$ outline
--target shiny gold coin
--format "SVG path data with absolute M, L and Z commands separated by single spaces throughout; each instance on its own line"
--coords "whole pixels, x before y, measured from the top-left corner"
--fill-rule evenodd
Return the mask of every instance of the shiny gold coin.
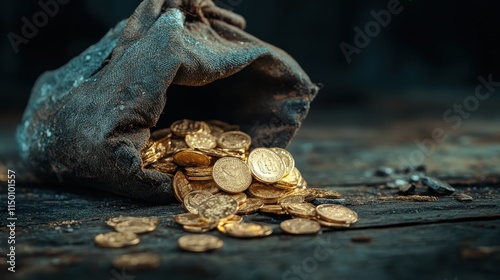
M 248 238 L 263 237 L 268 236 L 272 234 L 272 229 L 268 226 L 255 223 L 232 223 L 230 224 L 224 224 L 222 227 L 224 233 L 230 236 L 238 238 Z
M 228 218 L 232 216 L 237 212 L 238 208 L 238 204 L 235 200 L 230 197 L 226 196 L 213 196 L 204 201 L 198 208 L 198 214 L 204 219 L 208 221 L 216 221 Z
M 300 178 L 302 178 L 302 176 L 299 170 L 295 167 L 294 167 L 290 173 L 279 180 L 278 183 L 280 185 L 284 185 L 290 187 L 297 187 L 298 183 L 299 185 Z
M 116 231 L 121 232 L 127 233 L 128 232 L 137 234 L 150 232 L 154 231 L 159 223 L 159 219 L 141 218 L 132 218 L 121 222 L 115 225 L 114 227 Z
M 163 143 L 153 142 L 150 141 L 147 145 L 141 152 L 141 158 L 143 162 L 143 166 L 146 166 L 155 162 L 159 159 L 165 156 L 167 156 L 167 148 Z
M 267 199 L 277 199 L 284 195 L 285 191 L 263 183 L 257 182 L 253 182 L 248 189 L 248 192 L 253 196 L 258 198 Z
M 302 177 L 304 176 L 301 176 L 297 185 L 298 188 L 307 188 L 308 184 L 304 178 Z
M 319 198 L 338 199 L 343 197 L 343 195 L 337 191 L 325 189 L 311 188 L 312 190 L 316 192 L 316 196 Z
M 213 177 L 211 176 L 186 176 L 186 178 L 190 181 L 209 181 L 213 180 Z
M 213 135 L 201 132 L 196 132 L 198 133 L 194 133 L 186 135 L 185 140 L 187 145 L 191 148 L 213 149 L 213 148 L 217 147 L 216 139 Z
M 291 215 L 297 216 L 298 217 L 310 219 L 316 217 L 316 206 L 310 203 L 287 203 L 283 205 L 283 208 Z
M 339 223 L 337 223 L 326 221 L 322 219 L 316 219 L 317 222 L 322 226 L 332 228 L 347 228 L 351 226 L 351 224 Z
M 245 163 L 239 159 L 231 157 L 225 157 L 217 160 L 213 167 L 213 179 L 222 190 L 229 193 L 237 193 L 245 191 L 249 187 L 251 183 L 252 179 L 250 171 Z
M 211 178 L 213 169 L 212 166 L 204 166 L 200 167 L 186 167 L 185 170 L 185 174 L 188 176 L 201 176 L 199 177 L 210 176 Z
M 193 191 L 189 193 L 184 197 L 184 201 L 183 205 L 186 210 L 191 213 L 198 214 L 198 207 L 207 199 L 213 196 L 210 192 L 203 190 L 199 190 L 201 191 Z
M 285 166 L 285 176 L 292 172 L 295 166 L 295 162 L 293 156 L 286 150 L 281 148 L 275 147 L 271 148 L 269 148 L 273 151 L 281 158 Z
M 219 222 L 212 222 L 202 225 L 193 225 L 195 226 L 189 225 L 185 225 L 183 226 L 183 230 L 194 233 L 204 233 L 212 230 L 217 227 L 218 223 Z
M 248 165 L 255 179 L 262 182 L 267 183 L 275 183 L 283 177 L 285 173 L 285 167 L 283 162 L 279 156 L 276 153 L 269 149 L 263 148 L 256 148 L 249 154 L 248 159 Z
M 288 195 L 290 196 L 286 196 L 279 198 L 277 203 L 283 206 L 284 205 L 292 203 L 301 203 L 305 202 L 305 200 L 304 196 L 300 195 Z
M 139 243 L 140 241 L 137 235 L 133 233 L 129 232 L 107 232 L 109 233 L 99 234 L 94 239 L 96 245 L 103 247 L 114 248 L 120 248 L 135 245 Z
M 189 148 L 183 139 L 169 139 L 168 141 L 168 145 L 166 145 L 167 149 L 166 151 L 166 155 L 169 156 L 181 151 L 186 150 Z
M 220 224 L 235 223 L 239 223 L 243 222 L 243 217 L 238 215 L 234 215 L 229 218 L 220 220 L 219 223 Z
M 205 166 L 209 166 L 211 161 L 211 157 L 207 156 L 200 152 L 192 150 L 186 150 L 175 153 L 173 157 L 174 162 L 181 166 L 188 167 Z
M 178 171 L 175 175 L 173 179 L 173 185 L 174 195 L 179 202 L 183 203 L 184 199 L 185 196 L 193 190 L 192 185 L 191 187 L 190 183 L 182 172 Z
M 209 224 L 198 215 L 193 213 L 181 213 L 183 214 L 178 214 L 174 216 L 174 221 L 177 223 L 181 225 L 192 226 L 197 226 L 199 227 L 206 226 Z
M 220 148 L 236 150 L 234 149 L 242 149 L 246 150 L 250 147 L 251 143 L 251 137 L 247 134 L 243 132 L 239 131 L 230 131 L 222 134 L 218 137 L 217 142 L 217 143 Z
M 300 218 L 296 218 L 292 219 L 286 220 L 280 223 L 280 227 L 282 231 L 286 232 L 286 233 L 299 235 L 314 234 L 318 233 L 321 229 L 321 227 L 319 223 L 313 220 L 306 219 Z
M 262 206 L 259 210 L 264 213 L 269 213 L 279 215 L 283 215 L 288 214 L 283 208 L 281 205 L 274 205 L 270 204 L 272 205 L 266 205 Z
M 160 267 L 161 260 L 159 255 L 151 253 L 131 253 L 129 254 L 125 254 L 117 257 L 113 259 L 112 263 L 115 268 L 119 269 L 123 268 L 132 271 L 154 269 Z
M 291 196 L 296 195 L 303 196 L 305 201 L 308 202 L 309 202 L 315 199 L 316 197 L 316 192 L 313 190 L 315 189 L 301 188 L 298 188 L 294 189 L 285 193 L 285 196 Z
M 355 223 L 358 219 L 357 213 L 350 209 L 342 205 L 326 204 L 316 206 L 317 215 L 323 219 L 330 222 L 337 223 L 341 223 L 350 224 Z
M 190 134 L 200 132 L 204 130 L 204 127 L 203 122 L 196 121 L 184 119 L 183 120 L 179 120 L 173 123 L 172 124 L 170 128 L 172 132 L 173 133 L 178 136 L 183 137 L 184 137 L 188 134 Z
M 237 201 L 238 205 L 242 205 L 247 199 L 247 195 L 244 193 L 238 193 L 232 194 L 224 192 L 220 192 L 216 194 L 219 195 L 223 195 L 228 196 L 232 198 Z
M 220 189 L 214 181 L 213 180 L 211 181 L 190 181 L 190 185 L 191 185 L 193 190 L 205 190 L 213 194 L 220 192 Z
M 251 214 L 257 212 L 260 208 L 264 206 L 264 202 L 261 199 L 257 198 L 248 198 L 244 203 L 240 205 L 238 210 L 237 213 L 238 214 L 242 214 L 246 215 Z
M 181 249 L 192 252 L 204 252 L 208 251 L 222 248 L 224 242 L 219 238 L 215 236 L 204 234 L 191 234 L 189 235 L 184 235 L 178 239 L 178 245 Z

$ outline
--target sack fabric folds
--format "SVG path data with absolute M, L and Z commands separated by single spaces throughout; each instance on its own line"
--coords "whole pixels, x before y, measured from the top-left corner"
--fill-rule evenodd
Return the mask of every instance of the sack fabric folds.
M 98 42 L 57 70 L 44 73 L 36 82 L 17 134 L 22 161 L 36 176 L 39 181 L 60 183 L 68 187 L 79 186 L 90 187 L 155 203 L 167 203 L 173 201 L 171 179 L 165 174 L 143 168 L 140 153 L 148 141 L 151 129 L 159 125 L 160 119 L 207 118 L 216 117 L 231 123 L 240 124 L 243 130 L 251 135 L 254 146 L 286 146 L 300 127 L 318 90 L 294 59 L 283 51 L 244 32 L 245 20 L 240 16 L 216 6 L 212 1 L 192 0 L 144 0 L 129 19 L 119 23 Z

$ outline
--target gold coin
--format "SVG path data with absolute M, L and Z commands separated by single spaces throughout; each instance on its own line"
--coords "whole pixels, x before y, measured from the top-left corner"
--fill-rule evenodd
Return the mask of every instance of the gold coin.
M 342 194 L 338 192 L 333 190 L 323 189 L 312 188 L 312 190 L 316 192 L 316 196 L 319 198 L 338 199 L 343 197 L 343 195 Z
M 288 203 L 283 205 L 283 208 L 291 215 L 303 218 L 311 219 L 316 217 L 316 208 L 313 204 L 309 203 Z
M 221 195 L 228 196 L 232 198 L 237 201 L 238 205 L 242 205 L 247 199 L 247 195 L 244 193 L 238 193 L 232 194 L 224 192 L 220 192 L 216 194 L 219 195 Z
M 172 132 L 176 135 L 181 137 L 185 137 L 188 133 L 189 134 L 200 132 L 204 130 L 204 126 L 202 122 L 184 119 L 183 120 L 179 120 L 173 123 L 172 124 L 170 128 Z
M 321 227 L 319 223 L 313 220 L 306 219 L 300 218 L 296 218 L 292 219 L 286 220 L 280 223 L 280 227 L 282 231 L 286 232 L 286 233 L 299 235 L 314 234 L 318 233 L 321 229 Z
M 218 137 L 217 142 L 217 143 L 220 148 L 236 150 L 238 149 L 242 149 L 246 150 L 250 147 L 251 143 L 251 137 L 247 134 L 243 132 L 239 131 L 230 131 L 222 134 Z
M 239 159 L 231 157 L 225 157 L 217 160 L 213 167 L 213 179 L 222 190 L 229 193 L 237 193 L 245 191 L 249 187 L 251 183 L 252 179 L 250 171 L 245 163 Z
M 165 160 L 165 161 L 161 159 L 149 165 L 148 166 L 149 169 L 153 169 L 160 172 L 164 173 L 168 173 L 173 174 L 177 171 L 178 167 L 178 165 L 174 163 L 167 160 Z
M 209 181 L 213 180 L 213 177 L 211 176 L 186 176 L 187 179 L 191 181 Z
M 291 196 L 296 195 L 303 196 L 305 201 L 308 202 L 309 202 L 315 199 L 316 197 L 316 193 L 313 189 L 303 188 L 297 188 L 295 189 L 294 189 L 285 193 L 285 196 Z
M 266 213 L 270 213 L 278 215 L 283 215 L 288 214 L 282 207 L 281 205 L 276 205 L 270 204 L 272 205 L 265 205 L 260 208 L 260 212 Z
M 304 196 L 300 195 L 290 195 L 286 196 L 279 198 L 277 203 L 281 205 L 284 205 L 292 203 L 301 203 L 305 202 L 305 200 Z
M 213 170 L 212 166 L 203 166 L 201 167 L 185 167 L 185 174 L 188 176 L 198 176 L 202 177 L 207 176 L 212 176 L 212 170 Z
M 239 223 L 243 222 L 243 217 L 238 215 L 234 215 L 229 218 L 220 220 L 219 224 L 235 223 Z
M 208 225 L 209 224 L 198 215 L 193 213 L 181 213 L 183 214 L 178 214 L 174 216 L 174 221 L 177 223 L 181 225 L 192 226 L 199 226 L 199 227 Z
M 281 158 L 285 166 L 285 176 L 290 173 L 291 173 L 295 166 L 295 162 L 293 156 L 286 150 L 281 148 L 275 147 L 271 148 L 269 148 L 273 151 Z
M 155 230 L 159 222 L 158 219 L 140 218 L 130 218 L 119 223 L 114 226 L 115 230 L 119 232 L 125 232 L 123 233 L 129 232 L 137 234 L 151 232 Z
M 198 208 L 201 204 L 203 202 L 207 199 L 213 196 L 211 193 L 204 190 L 199 190 L 201 191 L 193 191 L 189 193 L 184 197 L 184 201 L 183 205 L 186 210 L 191 213 L 198 214 Z
M 106 233 L 97 235 L 94 240 L 97 245 L 102 247 L 115 248 L 120 248 L 135 245 L 139 243 L 140 241 L 137 235 L 133 233 L 129 232 L 110 232 Z
M 150 253 L 132 253 L 128 254 L 124 254 L 113 259 L 112 263 L 114 267 L 118 269 L 123 268 L 130 270 L 135 270 L 154 269 L 159 267 L 161 262 L 160 256 L 156 254 Z
M 185 225 L 183 226 L 183 230 L 194 233 L 204 233 L 210 231 L 218 226 L 218 222 L 210 222 L 212 223 L 208 223 L 200 225 Z
M 347 228 L 351 226 L 351 224 L 339 223 L 337 223 L 326 221 L 322 219 L 316 219 L 317 222 L 322 226 L 332 228 Z
M 257 198 L 248 198 L 244 203 L 240 205 L 238 210 L 237 213 L 238 214 L 244 214 L 246 215 L 257 212 L 260 208 L 264 206 L 264 202 L 261 199 Z
M 258 198 L 267 199 L 277 199 L 284 195 L 285 191 L 281 189 L 276 188 L 272 186 L 268 185 L 258 182 L 253 182 L 248 189 L 248 192 L 253 196 Z
M 268 226 L 255 223 L 231 223 L 229 224 L 224 224 L 222 227 L 224 233 L 230 236 L 240 238 L 248 238 L 263 237 L 268 236 L 272 234 L 272 229 Z
M 323 219 L 330 222 L 337 223 L 341 223 L 350 224 L 355 223 L 358 219 L 357 213 L 350 209 L 342 205 L 326 204 L 316 206 L 317 214 Z
M 285 167 L 283 162 L 279 156 L 276 153 L 269 149 L 263 148 L 256 148 L 249 154 L 248 159 L 248 165 L 255 179 L 262 182 L 267 183 L 275 183 L 283 177 L 285 173 Z
M 301 176 L 297 185 L 298 188 L 305 188 L 309 185 L 308 184 L 304 178 L 302 177 L 304 176 Z
M 167 149 L 166 151 L 166 155 L 172 155 L 178 152 L 189 149 L 188 148 L 188 147 L 184 140 L 182 139 L 169 139 L 168 141 L 168 145 L 166 145 Z
M 220 188 L 217 185 L 213 180 L 209 181 L 191 181 L 190 184 L 191 185 L 193 190 L 205 190 L 213 194 L 220 192 Z
M 217 146 L 216 139 L 213 135 L 204 133 L 202 132 L 199 132 L 195 133 L 186 135 L 185 140 L 187 145 L 191 148 L 213 149 Z
M 235 200 L 230 197 L 226 196 L 212 196 L 204 201 L 198 208 L 199 216 L 208 221 L 216 221 L 230 217 L 236 213 L 238 209 L 238 204 Z
M 178 245 L 181 249 L 192 252 L 204 252 L 208 251 L 222 248 L 224 242 L 219 238 L 215 236 L 204 234 L 191 234 L 189 235 L 184 235 L 178 239 Z
M 173 185 L 174 195 L 179 202 L 183 203 L 184 199 L 185 196 L 193 190 L 192 185 L 191 187 L 190 183 L 182 172 L 178 171 L 175 175 L 173 181 Z
M 299 184 L 300 178 L 302 178 L 302 176 L 299 170 L 295 167 L 294 167 L 290 173 L 279 180 L 278 183 L 279 185 L 283 185 L 294 188 Z
M 183 150 L 185 151 L 181 151 L 174 154 L 173 158 L 175 162 L 176 163 L 181 166 L 188 167 L 205 166 L 209 166 L 211 161 L 211 158 L 207 156 L 200 152 L 192 150 Z

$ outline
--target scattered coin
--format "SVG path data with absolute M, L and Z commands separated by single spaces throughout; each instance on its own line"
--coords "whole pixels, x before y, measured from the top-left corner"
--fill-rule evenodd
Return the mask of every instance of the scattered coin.
M 305 234 L 314 234 L 318 233 L 321 229 L 321 227 L 319 223 L 313 220 L 301 218 L 295 218 L 293 219 L 286 220 L 282 222 L 281 222 L 280 226 L 281 230 L 287 233 L 292 234 L 300 235 Z
M 272 234 L 272 229 L 268 226 L 255 223 L 232 223 L 228 224 L 225 224 L 222 226 L 224 233 L 230 236 L 238 238 L 247 238 L 264 237 Z
M 191 213 L 198 214 L 198 207 L 207 199 L 213 196 L 210 192 L 204 190 L 200 190 L 198 191 L 193 191 L 187 194 L 184 199 L 183 204 L 186 210 Z
M 236 213 L 238 209 L 238 204 L 233 198 L 226 196 L 212 196 L 201 203 L 201 204 L 198 208 L 198 214 L 204 219 L 208 221 L 216 221 L 230 217 Z
M 116 224 L 114 227 L 116 231 L 121 232 L 127 233 L 128 232 L 137 234 L 151 232 L 155 230 L 159 222 L 157 219 L 143 218 L 139 218 L 131 217 Z
M 213 167 L 213 179 L 222 190 L 229 193 L 237 193 L 241 192 L 245 190 L 250 186 L 252 179 L 250 171 L 245 163 L 239 159 L 231 157 L 225 157 L 217 160 Z
M 102 247 L 115 248 L 120 248 L 130 246 L 137 245 L 140 241 L 138 237 L 135 233 L 127 232 L 107 232 L 109 233 L 98 234 L 94 240 L 97 245 Z
M 333 222 L 350 224 L 355 223 L 358 219 L 356 212 L 346 207 L 341 205 L 329 204 L 325 204 L 316 206 L 316 211 L 321 218 L 327 221 Z
M 238 210 L 237 213 L 239 214 L 243 214 L 247 215 L 250 214 L 257 212 L 260 208 L 264 206 L 264 202 L 261 199 L 257 198 L 247 198 L 245 202 L 240 205 Z
M 204 234 L 192 234 L 190 235 L 184 235 L 178 239 L 178 246 L 183 250 L 193 252 L 204 252 L 208 251 L 222 248 L 224 242 L 219 238 L 215 236 Z

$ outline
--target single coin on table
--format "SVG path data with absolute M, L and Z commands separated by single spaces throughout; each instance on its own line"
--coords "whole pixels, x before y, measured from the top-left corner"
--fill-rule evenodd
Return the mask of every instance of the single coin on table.
M 184 235 L 178 239 L 178 245 L 181 249 L 192 252 L 204 252 L 208 251 L 222 248 L 224 242 L 219 238 L 215 236 L 204 234 L 191 234 L 189 235 Z
M 301 235 L 310 234 L 314 234 L 318 233 L 321 229 L 321 227 L 319 223 L 313 220 L 300 218 L 296 218 L 287 220 L 281 222 L 280 227 L 284 232 L 291 234 Z

